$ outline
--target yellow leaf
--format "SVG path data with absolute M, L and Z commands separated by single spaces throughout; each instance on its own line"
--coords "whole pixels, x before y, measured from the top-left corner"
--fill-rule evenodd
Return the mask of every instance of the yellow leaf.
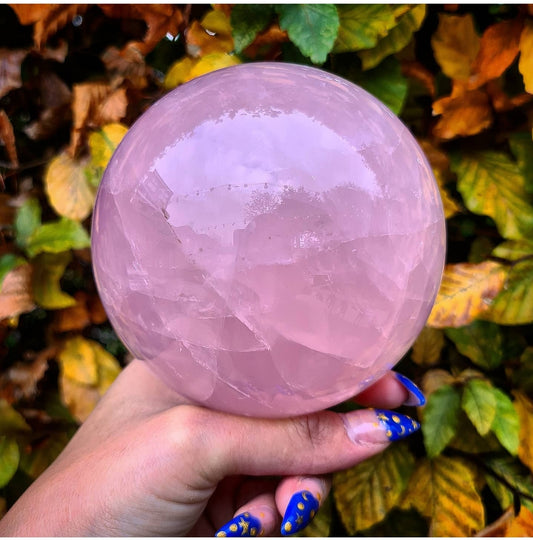
M 465 326 L 490 309 L 490 303 L 503 288 L 506 277 L 506 272 L 503 266 L 491 261 L 487 261 L 479 264 L 464 263 L 448 265 L 445 268 L 440 288 L 435 303 L 428 319 L 427 325 L 436 328 Z
M 78 221 L 82 221 L 91 214 L 95 198 L 95 190 L 88 182 L 84 172 L 87 163 L 86 159 L 78 161 L 71 158 L 67 153 L 63 152 L 51 161 L 45 175 L 45 188 L 50 204 L 59 215 Z
M 96 385 L 98 382 L 98 373 L 95 355 L 91 344 L 81 336 L 77 336 L 68 340 L 65 344 L 59 356 L 59 361 L 61 368 L 61 376 L 68 378 L 75 382 L 85 385 Z
M 197 62 L 195 64 L 189 73 L 188 80 L 190 80 L 210 72 L 235 65 L 240 64 L 240 60 L 236 56 L 223 53 L 213 53 L 203 57 Z
M 38 304 L 46 309 L 60 309 L 75 305 L 76 303 L 75 299 L 60 289 L 60 282 L 66 267 L 69 263 L 71 259 L 70 251 L 60 253 L 42 253 L 35 257 L 33 263 L 34 269 L 32 282 L 34 299 Z
M 533 472 L 533 402 L 520 392 L 516 392 L 515 395 L 516 399 L 514 405 L 518 413 L 520 421 L 520 425 L 518 455 L 519 459 Z
M 212 10 L 205 15 L 200 23 L 194 20 L 186 32 L 187 52 L 194 57 L 203 56 L 214 53 L 228 53 L 232 51 L 234 47 L 230 21 L 223 11 L 219 10 Z
M 405 488 L 414 466 L 414 458 L 406 444 L 400 443 L 389 447 L 383 452 L 366 460 L 352 468 L 335 474 L 333 478 L 335 501 L 345 526 L 350 534 L 366 529 L 380 522 L 396 504 Z
M 164 87 L 168 90 L 172 89 L 189 80 L 189 75 L 191 70 L 197 61 L 185 55 L 185 57 L 172 64 L 167 73 L 164 80 Z
M 32 267 L 28 264 L 23 264 L 10 271 L 5 277 L 0 290 L 0 320 L 15 317 L 22 313 L 30 311 L 35 308 L 31 285 L 32 273 Z
M 445 75 L 456 80 L 467 80 L 471 73 L 471 64 L 476 57 L 480 48 L 480 39 L 475 30 L 472 16 L 470 13 L 462 16 L 443 14 L 439 14 L 439 24 L 436 31 L 431 38 L 431 42 L 435 57 Z
M 438 185 L 441 198 L 443 205 L 444 214 L 446 219 L 447 219 L 455 215 L 461 211 L 461 207 L 453 198 L 448 192 L 445 188 L 445 182 L 443 173 L 439 170 L 434 170 L 434 176 Z
M 444 346 L 444 333 L 439 329 L 432 328 L 426 326 L 421 332 L 413 345 L 411 357 L 414 362 L 419 365 L 425 367 L 434 365 L 439 362 L 441 352 Z
M 526 91 L 533 95 L 533 20 L 527 19 L 520 38 L 520 42 L 519 46 L 520 50 L 520 57 L 518 65 L 519 70 L 523 77 Z
M 113 153 L 129 129 L 121 123 L 112 123 L 105 126 L 98 131 L 92 133 L 89 137 L 89 146 L 91 154 L 91 165 L 100 168 L 105 168 L 110 160 Z
M 533 537 L 533 513 L 522 504 L 519 515 L 510 523 L 506 531 L 505 536 L 514 538 L 519 537 Z
M 59 382 L 62 399 L 74 417 L 83 422 L 93 410 L 99 400 L 120 372 L 120 366 L 116 359 L 95 341 L 87 340 L 79 335 L 67 341 L 59 358 L 61 369 L 61 373 Z
M 460 537 L 468 537 L 482 529 L 484 525 L 484 509 L 481 497 L 476 488 L 474 472 L 467 463 L 458 458 L 440 456 L 432 460 L 426 459 L 419 461 L 409 483 L 402 505 L 405 508 L 413 507 L 430 520 L 429 536 Z

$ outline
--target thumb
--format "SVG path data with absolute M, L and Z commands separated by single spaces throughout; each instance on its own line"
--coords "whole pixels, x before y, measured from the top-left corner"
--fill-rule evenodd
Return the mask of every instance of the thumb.
M 217 419 L 211 426 L 209 437 L 212 450 L 211 473 L 220 479 L 233 474 L 259 475 L 274 475 L 323 474 L 350 467 L 382 451 L 393 441 L 406 437 L 421 427 L 417 422 L 406 416 L 390 411 L 374 409 L 362 409 L 343 414 L 326 411 L 290 419 L 272 420 L 248 418 L 216 413 Z

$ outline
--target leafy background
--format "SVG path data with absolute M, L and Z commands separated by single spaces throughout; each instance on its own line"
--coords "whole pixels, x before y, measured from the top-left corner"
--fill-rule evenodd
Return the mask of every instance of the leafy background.
M 447 264 L 437 301 L 425 329 L 397 368 L 420 384 L 428 397 L 426 406 L 410 413 L 421 419 L 422 431 L 353 469 L 335 474 L 332 494 L 305 535 L 420 536 L 529 536 L 533 534 L 533 158 L 533 6 L 521 5 L 311 5 L 33 5 L 0 6 L 0 446 L 0 516 L 54 459 L 128 360 L 128 354 L 110 327 L 93 283 L 89 242 L 90 218 L 97 186 L 114 148 L 132 123 L 152 103 L 174 87 L 210 71 L 242 62 L 270 60 L 317 65 L 361 85 L 388 105 L 411 129 L 429 157 L 443 198 L 448 228 Z

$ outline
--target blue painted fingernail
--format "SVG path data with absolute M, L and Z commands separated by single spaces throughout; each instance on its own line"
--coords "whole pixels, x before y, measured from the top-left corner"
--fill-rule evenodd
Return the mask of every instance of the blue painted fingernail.
M 394 441 L 405 438 L 419 429 L 420 425 L 417 421 L 407 416 L 387 410 L 375 409 L 376 414 L 380 423 L 381 423 L 385 430 L 387 438 L 391 441 Z
M 423 406 L 426 402 L 425 397 L 422 392 L 410 379 L 399 373 L 395 373 L 396 379 L 405 387 L 409 394 L 409 398 L 402 404 L 408 406 Z
M 248 512 L 243 513 L 238 515 L 231 520 L 218 530 L 215 535 L 217 537 L 231 537 L 246 536 L 250 537 L 259 535 L 262 529 L 260 521 Z
M 319 508 L 319 502 L 317 498 L 312 495 L 310 491 L 304 490 L 294 494 L 290 500 L 285 513 L 281 527 L 281 534 L 285 536 L 299 532 L 311 522 Z

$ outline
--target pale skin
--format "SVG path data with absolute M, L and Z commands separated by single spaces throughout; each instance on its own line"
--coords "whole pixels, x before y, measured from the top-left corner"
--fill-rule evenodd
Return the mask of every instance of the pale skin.
M 260 518 L 264 535 L 278 534 L 281 518 L 293 493 L 306 488 L 323 500 L 329 489 L 328 474 L 351 466 L 383 450 L 390 444 L 373 418 L 371 411 L 364 409 L 351 414 L 349 422 L 361 439 L 349 437 L 341 415 L 328 411 L 291 419 L 275 420 L 247 418 L 209 410 L 193 405 L 170 390 L 140 361 L 134 360 L 124 370 L 60 456 L 33 484 L 0 522 L 0 535 L 7 536 L 197 536 L 211 536 L 235 515 L 247 510 Z M 390 373 L 356 398 L 361 405 L 390 409 L 397 407 L 407 400 L 408 392 Z

